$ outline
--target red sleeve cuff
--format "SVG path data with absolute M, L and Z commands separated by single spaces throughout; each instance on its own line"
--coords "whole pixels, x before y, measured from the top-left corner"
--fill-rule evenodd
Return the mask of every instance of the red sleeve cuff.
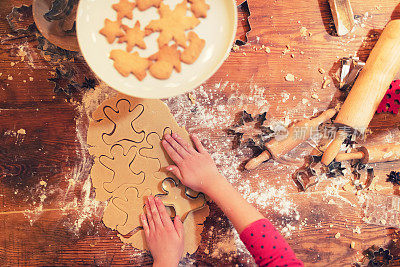
M 254 222 L 244 229 L 240 236 L 241 239 L 259 266 L 264 266 L 268 265 L 275 266 L 304 266 L 302 262 L 297 259 L 293 251 L 285 240 L 280 234 L 275 227 L 271 224 L 269 220 L 264 218 Z

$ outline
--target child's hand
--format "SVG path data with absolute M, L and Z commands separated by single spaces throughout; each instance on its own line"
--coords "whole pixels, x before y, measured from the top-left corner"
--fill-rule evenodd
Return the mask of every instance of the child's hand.
M 146 215 L 142 214 L 141 219 L 145 234 L 146 241 L 154 260 L 153 266 L 178 266 L 180 260 L 182 256 L 184 247 L 184 232 L 183 225 L 179 216 L 176 216 L 173 223 L 169 216 L 164 205 L 159 198 L 150 196 L 146 199 Z
M 162 141 L 163 147 L 171 158 L 176 164 L 168 166 L 167 170 L 171 171 L 184 185 L 194 190 L 203 192 L 208 194 L 207 190 L 213 186 L 217 179 L 226 179 L 221 176 L 213 160 L 196 136 L 190 135 L 197 149 L 195 149 L 175 133 L 171 135 L 165 135 L 165 140 Z

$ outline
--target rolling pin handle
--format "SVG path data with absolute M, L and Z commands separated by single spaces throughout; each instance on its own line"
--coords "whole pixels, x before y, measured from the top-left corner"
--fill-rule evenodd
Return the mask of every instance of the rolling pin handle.
M 335 161 L 340 162 L 352 160 L 362 160 L 365 156 L 363 152 L 359 151 L 355 152 L 345 153 L 340 153 L 336 156 Z
M 342 145 L 344 141 L 347 137 L 347 133 L 342 130 L 338 130 L 336 134 L 336 138 L 331 142 L 325 151 L 321 160 L 321 163 L 327 166 L 335 159 L 339 152 Z
M 311 119 L 312 124 L 311 126 L 316 128 L 321 124 L 331 119 L 336 115 L 337 112 L 338 111 L 332 108 L 325 111 L 320 115 L 317 117 L 313 119 Z
M 246 163 L 245 168 L 245 169 L 250 170 L 252 170 L 256 168 L 262 163 L 265 161 L 267 161 L 272 158 L 272 156 L 268 150 L 265 150 L 258 156 L 254 158 L 253 158 Z
M 363 164 L 367 164 L 370 160 L 370 156 L 368 148 L 367 148 L 363 146 L 358 148 L 359 153 L 365 154 L 364 155 L 363 159 L 362 157 L 361 159 L 361 163 Z

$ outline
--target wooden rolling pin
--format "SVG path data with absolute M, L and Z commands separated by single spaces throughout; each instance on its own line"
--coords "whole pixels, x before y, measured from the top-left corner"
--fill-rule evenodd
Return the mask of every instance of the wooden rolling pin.
M 389 143 L 389 144 L 370 146 L 364 146 L 356 148 L 354 152 L 346 153 L 339 153 L 334 160 L 338 161 L 357 160 L 361 160 L 361 163 L 365 164 L 367 163 L 371 163 L 386 162 L 391 161 L 400 160 L 400 144 Z
M 250 170 L 254 169 L 261 164 L 261 163 L 270 159 L 276 159 L 286 154 L 290 151 L 309 138 L 314 131 L 314 134 L 320 124 L 330 119 L 338 112 L 334 109 L 328 109 L 319 116 L 315 118 L 311 119 L 306 119 L 297 123 L 295 123 L 290 127 L 288 129 L 288 135 L 286 139 L 279 141 L 275 139 L 266 144 L 266 150 L 262 152 L 259 156 L 250 160 L 245 166 L 246 170 Z
M 378 41 L 372 51 L 363 69 L 360 73 L 338 114 L 334 122 L 339 125 L 343 125 L 351 128 L 361 133 L 365 131 L 385 94 L 395 76 L 400 70 L 400 20 L 393 20 L 387 24 Z M 321 162 L 326 165 L 330 164 L 339 152 L 341 146 L 347 135 L 344 131 L 339 129 L 334 141 L 329 145 L 322 158 Z

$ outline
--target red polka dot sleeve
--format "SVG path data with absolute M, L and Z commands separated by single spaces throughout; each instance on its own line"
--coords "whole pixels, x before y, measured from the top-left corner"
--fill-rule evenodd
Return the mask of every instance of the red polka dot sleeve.
M 268 219 L 261 219 L 254 222 L 245 229 L 243 231 L 240 235 L 240 237 L 249 251 L 252 255 L 259 266 L 292 266 L 304 266 L 302 262 L 298 259 L 296 257 L 293 251 L 285 240 L 271 223 Z

